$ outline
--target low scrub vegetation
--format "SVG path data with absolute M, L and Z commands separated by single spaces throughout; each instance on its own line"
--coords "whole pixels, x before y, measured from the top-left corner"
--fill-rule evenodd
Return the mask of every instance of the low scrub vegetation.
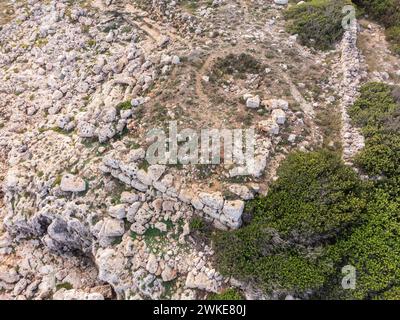
M 342 21 L 345 14 L 341 11 L 345 5 L 351 5 L 351 1 L 347 0 L 313 0 L 292 6 L 286 11 L 286 17 L 289 21 L 287 28 L 288 32 L 298 35 L 300 42 L 304 45 L 318 49 L 323 50 L 331 49 L 338 40 L 340 40 L 344 32 L 342 25 Z
M 398 237 L 400 230 L 400 133 L 398 129 L 400 116 L 398 94 L 400 89 L 379 83 L 368 83 L 361 88 L 361 95 L 352 108 L 350 113 L 355 125 L 360 127 L 366 138 L 366 146 L 355 161 L 362 172 L 370 176 L 368 180 L 362 180 L 352 169 L 344 165 L 339 155 L 322 150 L 309 153 L 295 153 L 289 156 L 278 172 L 279 178 L 272 186 L 267 196 L 256 199 L 248 203 L 246 211 L 253 219 L 241 229 L 233 232 L 218 232 L 213 238 L 217 264 L 222 274 L 253 282 L 268 293 L 297 294 L 303 297 L 342 299 L 400 299 L 400 241 Z M 343 277 L 342 268 L 349 265 L 356 269 L 356 285 L 354 290 L 344 290 L 341 285 Z
M 245 79 L 247 74 L 258 74 L 262 72 L 263 68 L 262 64 L 255 58 L 251 55 L 245 53 L 239 54 L 241 55 L 230 54 L 223 58 L 218 58 L 212 70 L 211 81 L 216 82 L 227 74 L 236 78 Z

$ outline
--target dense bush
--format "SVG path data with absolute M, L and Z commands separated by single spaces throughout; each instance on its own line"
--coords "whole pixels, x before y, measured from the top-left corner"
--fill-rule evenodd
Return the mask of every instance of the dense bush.
M 328 241 L 333 241 L 339 231 L 344 230 L 359 219 L 365 205 L 362 195 L 363 186 L 355 173 L 344 165 L 338 156 L 327 151 L 320 151 L 311 153 L 295 153 L 290 155 L 279 171 L 279 179 L 272 187 L 267 197 L 259 198 L 249 203 L 246 210 L 254 216 L 251 223 L 238 231 L 217 233 L 214 238 L 217 262 L 222 273 L 226 275 L 232 275 L 238 278 L 253 281 L 266 290 L 277 290 L 293 292 L 301 292 L 311 289 L 317 289 L 323 286 L 327 278 L 334 270 L 330 263 L 325 263 L 326 259 L 323 254 L 322 244 Z
M 400 168 L 399 89 L 381 83 L 368 83 L 361 88 L 361 94 L 351 110 L 352 119 L 362 130 L 366 138 L 366 146 L 356 160 L 360 168 L 371 176 L 379 175 L 379 179 L 362 182 L 354 172 L 343 164 L 338 156 L 326 151 L 292 154 L 280 168 L 278 181 L 272 186 L 268 195 L 251 201 L 246 208 L 247 213 L 254 215 L 252 221 L 241 229 L 233 232 L 219 232 L 214 237 L 214 246 L 216 253 L 216 261 L 221 273 L 256 283 L 267 292 L 278 290 L 283 293 L 297 293 L 312 292 L 311 297 L 342 299 L 400 299 Z M 352 290 L 342 290 L 341 283 L 343 276 L 341 269 L 348 264 L 356 268 L 356 288 Z
M 212 69 L 211 77 L 211 81 L 217 82 L 226 75 L 230 75 L 236 78 L 245 79 L 247 74 L 257 74 L 261 73 L 263 69 L 263 65 L 255 58 L 251 55 L 244 53 L 238 55 L 230 54 L 222 58 L 218 58 L 215 64 Z
M 335 43 L 340 40 L 344 32 L 342 25 L 342 20 L 344 16 L 342 10 L 345 5 L 350 5 L 352 1 L 346 0 L 312 0 L 302 4 L 291 6 L 286 13 L 286 17 L 289 21 L 287 31 L 293 34 L 298 34 L 301 43 L 308 46 L 324 50 L 332 48 Z
M 400 122 L 400 106 L 396 99 L 396 93 L 399 88 L 393 88 L 385 84 L 379 83 L 368 83 L 361 88 L 361 95 L 354 105 L 350 110 L 350 114 L 355 124 L 362 128 L 362 132 L 366 138 L 366 146 L 359 155 L 356 160 L 358 165 L 368 174 L 372 176 L 383 176 L 387 178 L 393 178 L 400 175 L 400 136 L 399 132 Z
M 255 200 L 249 204 L 248 208 L 252 213 L 257 223 L 264 223 L 278 231 L 283 235 L 294 237 L 301 234 L 301 240 L 307 242 L 331 236 L 349 224 L 357 220 L 364 206 L 364 201 L 361 197 L 362 186 L 356 173 L 351 169 L 343 165 L 339 155 L 323 150 L 315 153 L 293 153 L 279 169 L 279 180 L 273 185 L 268 197 Z
M 398 236 L 400 229 L 399 214 L 400 204 L 392 200 L 383 190 L 372 188 L 369 196 L 369 200 L 368 208 L 362 222 L 359 226 L 354 228 L 348 237 L 342 237 L 335 245 L 328 247 L 324 256 L 337 265 L 337 271 L 333 274 L 336 275 L 325 284 L 326 288 L 322 295 L 323 297 L 347 299 L 394 299 L 396 294 L 399 299 L 398 290 L 392 290 L 400 285 L 400 243 Z M 340 271 L 340 268 L 346 265 L 350 265 L 354 267 L 356 271 L 356 286 L 354 290 L 343 290 L 339 285 L 343 276 Z
M 349 264 L 355 267 L 357 271 L 357 281 L 356 290 L 335 292 L 340 297 L 362 299 L 400 299 L 400 241 L 399 237 L 400 231 L 400 171 L 399 167 L 400 151 L 400 134 L 398 130 L 399 120 L 399 102 L 397 94 L 399 88 L 394 88 L 382 83 L 367 83 L 361 89 L 361 94 L 351 110 L 352 120 L 360 126 L 366 138 L 366 146 L 357 158 L 357 162 L 364 171 L 371 175 L 381 175 L 380 179 L 371 184 L 368 194 L 368 203 L 366 212 L 363 216 L 360 226 L 354 228 L 349 237 L 344 237 L 334 246 L 330 249 L 332 256 L 340 257 L 341 264 Z

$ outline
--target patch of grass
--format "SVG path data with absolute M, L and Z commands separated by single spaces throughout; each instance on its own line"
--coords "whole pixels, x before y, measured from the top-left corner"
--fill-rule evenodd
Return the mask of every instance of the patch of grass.
M 124 101 L 126 102 L 122 102 L 117 105 L 116 108 L 119 111 L 124 110 L 128 110 L 132 109 L 132 106 L 131 101 Z
M 64 282 L 64 283 L 57 284 L 56 287 L 56 291 L 61 290 L 59 289 L 64 289 L 69 290 L 73 289 L 73 288 L 72 284 L 68 282 Z
M 205 226 L 204 220 L 202 218 L 198 217 L 194 217 L 190 222 L 190 230 L 194 231 L 199 230 L 203 230 Z
M 59 186 L 61 184 L 62 176 L 60 175 L 58 175 L 55 179 L 53 183 L 53 187 L 55 186 Z

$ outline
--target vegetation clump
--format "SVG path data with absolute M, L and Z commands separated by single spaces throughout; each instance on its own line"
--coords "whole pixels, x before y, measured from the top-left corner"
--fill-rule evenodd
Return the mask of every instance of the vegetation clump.
M 220 300 L 218 301 L 225 300 L 243 300 L 243 298 L 241 294 L 236 289 L 230 288 L 229 288 L 218 294 L 217 293 L 213 294 L 211 294 L 208 296 L 208 300 Z
M 215 82 L 227 75 L 233 76 L 233 77 L 241 79 L 245 79 L 247 74 L 257 74 L 261 73 L 263 68 L 261 63 L 251 55 L 245 53 L 239 54 L 241 55 L 230 54 L 223 58 L 218 58 L 212 70 L 211 80 Z
M 350 111 L 354 124 L 360 127 L 366 139 L 366 146 L 355 160 L 361 171 L 372 177 L 365 182 L 340 160 L 340 156 L 323 150 L 309 153 L 297 153 L 290 155 L 279 171 L 279 179 L 272 186 L 269 195 L 252 200 L 245 209 L 252 217 L 251 221 L 241 229 L 233 232 L 218 232 L 213 238 L 217 264 L 222 274 L 257 283 L 267 292 L 276 292 L 296 294 L 306 298 L 341 299 L 400 299 L 400 293 L 400 218 L 400 174 L 399 170 L 400 148 L 399 116 L 400 112 L 399 89 L 382 83 L 367 83 L 361 89 L 361 94 Z M 345 266 L 354 266 L 356 283 L 353 290 L 344 290 L 341 285 L 344 275 L 341 269 Z
M 363 196 L 363 184 L 352 170 L 344 165 L 338 155 L 323 150 L 311 153 L 293 153 L 279 169 L 279 180 L 272 186 L 268 196 L 255 199 L 247 205 L 246 212 L 252 216 L 252 221 L 241 229 L 233 232 L 218 232 L 214 239 L 217 261 L 222 273 L 258 283 L 266 290 L 288 290 L 292 292 L 299 292 L 322 287 L 329 274 L 334 271 L 323 255 L 323 244 L 334 241 L 338 232 L 346 230 L 349 226 L 357 222 L 365 207 Z
M 345 16 L 342 11 L 344 6 L 351 5 L 351 1 L 347 0 L 313 0 L 292 6 L 287 10 L 285 15 L 289 22 L 287 27 L 287 31 L 292 34 L 297 34 L 301 43 L 307 46 L 322 50 L 327 50 L 332 48 L 336 42 L 340 40 L 344 32 L 342 21 Z

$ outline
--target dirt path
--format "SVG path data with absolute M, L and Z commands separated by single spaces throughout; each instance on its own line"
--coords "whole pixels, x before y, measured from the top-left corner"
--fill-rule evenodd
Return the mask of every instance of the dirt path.
M 134 22 L 130 18 L 130 23 L 133 24 L 142 30 L 154 40 L 159 44 L 166 35 L 173 41 L 181 44 L 190 49 L 192 48 L 192 44 L 188 41 L 179 36 L 178 34 L 169 30 L 165 30 L 160 24 L 153 20 L 148 17 L 148 13 L 141 10 L 137 8 L 131 4 L 126 4 L 124 10 L 128 13 L 136 16 L 140 22 Z
M 318 143 L 319 139 L 317 138 L 318 136 L 318 129 L 315 123 L 315 112 L 313 106 L 309 103 L 306 100 L 294 84 L 290 78 L 286 73 L 282 73 L 283 77 L 285 80 L 289 85 L 291 94 L 295 100 L 300 106 L 300 107 L 304 113 L 305 117 L 306 123 L 309 127 L 311 132 L 311 138 L 314 143 Z
M 395 73 L 400 70 L 400 57 L 391 52 L 389 43 L 386 41 L 384 28 L 372 22 L 365 20 L 360 20 L 361 30 L 359 34 L 359 38 L 358 45 L 362 53 L 365 58 L 365 62 L 367 66 L 368 76 L 369 80 L 377 81 L 378 80 L 400 85 L 400 75 Z M 387 73 L 391 79 L 381 78 L 383 77 L 377 73 Z

